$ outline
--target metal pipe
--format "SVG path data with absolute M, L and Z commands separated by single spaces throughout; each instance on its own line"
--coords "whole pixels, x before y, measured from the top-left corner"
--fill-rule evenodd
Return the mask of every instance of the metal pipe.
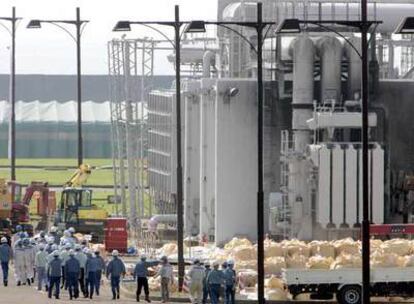
M 78 167 L 83 163 L 83 150 L 82 129 L 82 93 L 81 88 L 82 90 L 81 83 L 81 30 L 82 22 L 80 19 L 80 9 L 78 6 L 76 9 L 76 37 L 77 69 L 77 112 L 78 144 Z
M 294 150 L 298 156 L 303 155 L 311 141 L 310 131 L 306 121 L 312 117 L 313 110 L 314 84 L 314 71 L 315 49 L 314 42 L 307 34 L 303 34 L 291 42 L 290 52 L 294 64 L 293 68 L 292 125 L 294 144 Z M 289 192 L 288 197 L 289 206 L 295 211 L 292 215 L 292 227 L 291 231 L 292 237 L 299 237 L 305 239 L 312 239 L 312 231 L 311 204 L 308 200 L 309 196 L 307 176 L 307 168 L 306 164 L 301 157 L 292 157 L 289 161 L 289 189 L 295 189 Z M 295 204 L 302 204 L 303 208 L 294 208 Z
M 184 234 L 183 203 L 183 178 L 181 152 L 182 147 L 181 144 L 181 86 L 180 63 L 180 31 L 181 25 L 179 15 L 179 6 L 175 5 L 175 21 L 174 25 L 175 35 L 175 49 L 176 55 L 175 61 L 176 83 L 176 116 L 177 162 L 177 234 L 178 258 L 178 282 L 179 292 L 182 292 L 185 274 L 184 253 Z
M 348 70 L 347 93 L 347 99 L 352 100 L 356 99 L 354 97 L 356 93 L 360 94 L 361 90 L 361 59 L 352 47 L 351 48 L 349 44 L 345 44 L 345 53 L 348 59 Z M 358 49 L 361 54 L 361 39 L 357 37 L 353 37 L 348 40 Z
M 336 37 L 327 36 L 317 40 L 318 48 L 321 65 L 322 69 L 321 74 L 321 89 L 320 100 L 322 104 L 328 101 L 332 101 L 337 104 L 339 104 L 341 100 L 341 66 L 343 54 L 343 47 L 341 43 Z

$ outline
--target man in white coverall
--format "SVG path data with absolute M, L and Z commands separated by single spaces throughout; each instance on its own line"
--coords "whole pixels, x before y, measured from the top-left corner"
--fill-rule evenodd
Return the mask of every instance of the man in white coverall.
M 30 242 L 30 239 L 26 238 L 23 240 L 24 254 L 24 269 L 26 277 L 26 281 L 29 286 L 30 286 L 34 278 L 34 263 L 33 248 Z M 24 280 L 22 284 L 25 284 Z
M 194 259 L 194 264 L 191 268 L 188 273 L 188 276 L 190 280 L 190 286 L 189 284 L 190 289 L 191 301 L 193 303 L 200 304 L 202 303 L 203 291 L 203 284 L 204 274 L 205 270 L 203 266 L 200 265 L 200 261 L 197 258 L 195 261 Z
M 25 272 L 25 259 L 24 254 L 25 256 L 25 251 L 23 247 L 23 241 L 21 240 L 17 240 L 15 244 L 14 253 L 14 259 L 15 277 L 17 284 L 17 286 L 21 286 L 22 282 L 25 284 L 26 282 L 27 276 Z

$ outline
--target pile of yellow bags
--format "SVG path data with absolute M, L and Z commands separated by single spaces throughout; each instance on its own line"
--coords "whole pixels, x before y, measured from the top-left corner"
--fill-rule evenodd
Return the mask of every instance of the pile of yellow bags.
M 362 266 L 362 260 L 360 255 L 359 254 L 355 255 L 345 254 L 340 254 L 331 265 L 330 269 L 354 268 L 361 268 Z
M 329 257 L 334 259 L 336 255 L 335 251 L 335 247 L 331 242 L 325 241 L 313 241 L 309 243 L 309 245 L 311 249 L 311 255 L 314 256 L 320 256 L 328 258 Z
M 331 257 L 325 257 L 318 255 L 316 256 L 314 256 L 310 257 L 306 265 L 306 268 L 311 269 L 330 269 L 331 265 L 334 261 L 335 260 Z
M 250 246 L 242 245 L 243 246 L 236 247 L 231 250 L 231 254 L 233 258 L 234 259 L 240 261 L 245 261 L 252 260 L 257 258 L 257 252 L 255 247 L 254 246 Z
M 249 240 L 244 238 L 240 239 L 236 237 L 234 238 L 224 246 L 224 249 L 227 250 L 231 250 L 237 247 L 242 246 L 252 246 L 252 244 Z
M 276 257 L 270 257 L 265 259 L 264 265 L 265 269 L 265 273 L 269 275 L 279 275 L 281 274 L 283 269 L 287 267 L 286 262 L 284 257 L 278 256 L 274 256 Z

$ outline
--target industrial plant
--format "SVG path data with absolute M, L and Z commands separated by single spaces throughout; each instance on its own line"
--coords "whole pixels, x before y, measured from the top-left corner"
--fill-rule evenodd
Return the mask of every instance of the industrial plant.
M 358 238 L 362 221 L 361 68 L 361 36 L 357 27 L 345 23 L 360 20 L 360 3 L 353 1 L 263 1 L 263 21 L 267 23 L 263 39 L 264 111 L 264 135 L 263 139 L 265 231 L 271 236 L 281 239 L 289 238 L 330 240 L 349 236 Z M 256 212 L 257 156 L 257 54 L 254 50 L 257 35 L 254 29 L 238 25 L 218 26 L 205 24 L 205 33 L 184 32 L 181 46 L 182 148 L 185 230 L 186 237 L 200 235 L 221 245 L 235 236 L 244 236 L 253 240 L 257 237 L 255 217 Z M 164 52 L 174 64 L 174 49 L 166 40 L 146 39 L 114 39 L 108 43 L 112 96 L 111 102 L 117 188 L 125 205 L 140 206 L 138 217 L 155 216 L 160 223 L 174 223 L 176 206 L 176 151 L 175 90 L 158 90 L 151 86 L 155 54 Z M 395 193 L 407 192 L 404 181 L 412 169 L 411 145 L 401 130 L 408 130 L 412 81 L 413 44 L 411 35 L 395 35 L 395 30 L 403 18 L 414 14 L 414 4 L 400 1 L 373 1 L 368 4 L 368 18 L 372 25 L 369 34 L 369 195 L 370 221 L 375 224 L 401 223 L 411 203 Z M 256 22 L 256 3 L 249 1 L 218 1 L 218 20 L 225 22 Z M 302 24 L 300 33 L 278 33 L 277 28 L 286 19 L 299 20 Z M 142 185 L 140 164 L 135 161 L 142 154 L 148 155 L 148 184 Z M 144 212 L 142 195 L 147 188 L 151 194 L 151 214 Z M 127 186 L 130 192 L 129 198 L 124 194 Z M 127 169 L 122 163 L 126 158 L 129 165 Z M 141 95 L 134 94 L 139 85 Z
M 330 300 L 345 304 L 414 300 L 414 143 L 412 139 L 414 110 L 414 0 L 230 0 L 178 1 L 180 5 L 166 1 L 103 1 L 85 1 L 73 10 L 72 18 L 64 16 L 71 0 L 59 1 L 46 0 L 58 11 L 58 18 L 25 19 L 33 16 L 22 16 L 11 6 L 11 17 L 0 17 L 0 30 L 10 33 L 10 74 L 0 76 L 0 225 L 1 299 L 12 304 L 16 294 L 42 302 L 46 292 L 49 299 L 101 299 L 112 296 L 112 300 L 172 303 L 190 301 L 194 304 L 279 303 L 291 301 Z M 16 62 L 31 68 L 39 63 L 33 58 L 50 50 L 33 35 L 19 36 L 22 31 L 42 30 L 45 26 L 64 34 L 72 42 L 73 76 L 62 72 L 67 60 L 60 60 L 60 73 L 45 75 L 16 73 Z M 32 1 L 21 0 L 22 12 L 43 13 Z M 70 49 L 54 38 L 45 42 L 57 44 L 59 51 Z M 98 75 L 90 73 L 94 64 L 105 70 Z M 39 49 L 27 49 L 31 38 Z M 165 8 L 153 9 L 161 3 Z

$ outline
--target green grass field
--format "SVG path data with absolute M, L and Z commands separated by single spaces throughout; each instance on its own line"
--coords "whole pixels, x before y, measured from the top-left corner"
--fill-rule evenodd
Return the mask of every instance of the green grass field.
M 70 166 L 77 167 L 77 159 L 61 159 L 57 158 L 45 159 L 22 159 L 16 158 L 16 166 L 30 166 L 34 165 L 39 166 Z M 84 163 L 86 163 L 92 166 L 100 167 L 105 166 L 112 166 L 112 159 L 84 159 Z M 0 165 L 10 165 L 10 161 L 8 159 L 0 158 Z
M 48 182 L 50 185 L 63 186 L 74 173 L 75 169 L 55 169 L 54 166 L 70 166 L 77 167 L 77 159 L 16 159 L 16 166 L 43 166 L 46 168 L 38 168 L 34 169 L 20 168 L 16 168 L 16 177 L 18 182 L 24 184 L 28 184 L 33 181 Z M 95 167 L 85 186 L 90 185 L 96 185 L 101 186 L 106 185 L 113 185 L 112 159 L 85 159 L 85 163 Z M 106 190 L 93 191 L 93 204 L 99 205 L 110 213 L 114 212 L 114 205 L 107 205 L 107 196 L 113 194 L 113 189 L 108 189 Z M 10 168 L 0 168 L 0 178 L 5 178 L 7 181 L 10 177 Z M 9 165 L 9 159 L 0 159 L 0 165 L 5 166 Z M 60 192 L 56 192 L 56 197 L 58 201 L 60 198 Z
M 38 166 L 41 168 L 28 169 L 30 168 L 17 168 L 16 173 L 17 181 L 23 184 L 28 184 L 32 181 L 48 182 L 50 185 L 63 186 L 73 174 L 77 165 L 77 159 L 16 159 L 16 166 Z M 85 159 L 84 162 L 95 168 L 85 185 L 103 186 L 113 185 L 112 159 Z M 106 203 L 108 195 L 114 194 L 112 189 L 97 189 L 93 191 L 93 201 L 92 203 L 106 210 L 110 214 L 115 214 L 115 205 Z M 0 168 L 0 178 L 10 179 L 10 168 Z M 8 166 L 10 163 L 8 159 L 0 159 L 0 166 Z M 149 206 L 149 196 L 145 194 L 145 209 L 148 210 Z M 73 166 L 73 169 L 69 169 L 55 168 L 61 166 Z M 58 202 L 60 199 L 60 192 L 57 190 L 56 197 Z M 122 206 L 118 206 L 120 212 Z
M 34 169 L 20 168 L 16 168 L 16 175 L 17 179 L 20 183 L 27 184 L 33 181 L 42 181 L 47 182 L 52 185 L 63 185 L 71 176 L 76 169 L 57 169 L 52 166 L 77 166 L 77 159 L 16 159 L 16 166 L 44 166 L 45 168 Z M 88 180 L 87 184 L 94 185 L 113 185 L 112 159 L 85 159 L 85 163 L 97 168 L 92 170 L 92 173 Z M 9 178 L 10 174 L 9 168 L 0 168 L 0 178 Z M 9 160 L 5 159 L 0 159 L 0 165 L 4 166 L 9 165 Z

